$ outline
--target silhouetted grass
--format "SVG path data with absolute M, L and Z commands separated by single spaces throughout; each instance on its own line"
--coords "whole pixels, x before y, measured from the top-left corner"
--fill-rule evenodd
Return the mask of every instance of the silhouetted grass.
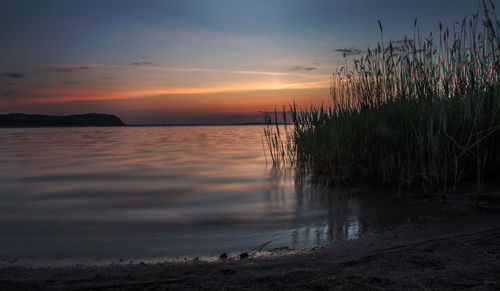
M 275 166 L 294 166 L 303 174 L 318 177 L 328 185 L 345 185 L 365 181 L 378 181 L 399 186 L 421 185 L 427 194 L 439 191 L 448 191 L 464 180 L 476 181 L 480 192 L 485 178 L 497 178 L 500 170 L 500 52 L 499 23 L 496 18 L 494 4 L 482 5 L 481 12 L 465 19 L 453 29 L 443 28 L 441 24 L 437 42 L 432 35 L 423 40 L 415 31 L 412 39 L 406 38 L 402 41 L 385 44 L 381 41 L 376 48 L 371 50 L 351 64 L 342 66 L 331 78 L 331 104 L 301 109 L 294 104 L 282 113 L 265 114 L 266 126 L 265 135 L 268 148 Z M 291 121 L 293 125 L 280 125 L 276 123 L 280 114 L 285 121 Z

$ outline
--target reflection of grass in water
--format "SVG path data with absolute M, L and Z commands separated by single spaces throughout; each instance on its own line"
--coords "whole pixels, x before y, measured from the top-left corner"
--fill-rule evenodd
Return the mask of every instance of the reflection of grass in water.
M 291 104 L 289 113 L 265 115 L 267 125 L 265 129 L 267 149 L 275 166 L 296 166 L 302 176 L 316 177 L 328 185 L 347 185 L 361 181 L 380 181 L 398 186 L 421 185 L 426 192 L 448 191 L 462 180 L 475 180 L 480 191 L 484 179 L 500 173 L 500 51 L 499 24 L 494 13 L 494 5 L 484 5 L 481 14 L 463 20 L 461 24 L 451 29 L 441 27 L 438 41 L 431 36 L 424 40 L 414 31 L 414 38 L 385 45 L 382 39 L 378 46 L 353 62 L 352 66 L 345 65 L 332 77 L 331 86 L 332 104 L 302 110 Z M 293 122 L 294 126 L 278 126 L 278 117 Z

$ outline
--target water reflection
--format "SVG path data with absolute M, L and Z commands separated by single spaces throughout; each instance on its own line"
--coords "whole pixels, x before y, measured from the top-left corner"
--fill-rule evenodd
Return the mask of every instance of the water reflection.
M 277 169 L 267 165 L 261 143 L 262 128 L 258 126 L 214 126 L 210 127 L 153 127 L 0 129 L 0 251 L 0 258 L 11 257 L 52 258 L 58 256 L 70 258 L 132 258 L 201 255 L 249 250 L 271 239 L 275 239 L 269 247 L 287 246 L 295 248 L 304 248 L 337 241 L 355 239 L 370 232 L 434 215 L 433 208 L 425 207 L 417 213 L 411 203 L 401 202 L 395 208 L 393 196 L 384 193 L 385 189 L 354 189 L 349 193 L 340 189 L 329 189 L 297 182 L 297 174 L 291 169 Z
M 363 230 L 363 225 L 360 219 L 361 212 L 360 199 L 344 189 L 339 188 L 331 189 L 324 187 L 320 187 L 297 182 L 295 169 L 291 169 L 271 167 L 267 169 L 264 187 L 264 195 L 269 209 L 291 212 L 295 225 L 290 233 L 290 240 L 294 247 L 319 245 L 340 240 L 350 240 L 358 238 Z
M 311 177 L 304 179 L 303 173 L 298 174 L 296 169 L 267 168 L 266 174 L 264 195 L 270 209 L 278 209 L 289 212 L 292 222 L 289 234 L 292 246 L 300 248 L 304 246 L 311 247 L 341 240 L 346 241 L 355 239 L 374 233 L 388 231 L 401 227 L 410 229 L 426 227 L 431 223 L 457 213 L 445 209 L 437 200 L 418 200 L 397 194 L 394 189 L 381 186 L 369 186 L 347 189 L 341 187 L 331 188 L 323 186 Z

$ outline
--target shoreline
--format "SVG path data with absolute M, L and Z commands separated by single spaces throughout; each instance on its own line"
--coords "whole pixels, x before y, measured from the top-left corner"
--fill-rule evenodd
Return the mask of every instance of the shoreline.
M 62 290 L 87 289 L 118 290 L 153 289 L 283 289 L 340 289 L 350 290 L 409 289 L 462 289 L 467 288 L 494 289 L 500 287 L 500 263 L 497 259 L 500 253 L 500 214 L 492 207 L 478 213 L 468 215 L 419 230 L 400 229 L 377 234 L 352 241 L 343 241 L 335 244 L 302 251 L 265 254 L 242 259 L 206 262 L 202 260 L 192 260 L 184 262 L 155 262 L 113 263 L 98 265 L 76 265 L 57 267 L 33 267 L 17 265 L 0 265 L 0 289 L 11 290 L 55 289 Z
M 473 225 L 468 227 L 471 232 L 478 226 L 484 228 L 486 219 L 495 222 L 496 216 L 492 219 L 487 213 L 492 212 L 500 213 L 500 191 L 481 195 L 481 200 L 476 203 L 473 202 L 475 195 L 455 194 L 446 195 L 447 203 L 443 204 L 441 198 L 436 196 L 429 197 L 413 195 L 410 191 L 403 200 L 400 196 L 395 203 L 390 203 L 391 207 L 369 204 L 376 210 L 372 213 L 370 209 L 366 208 L 364 214 L 356 216 L 359 221 L 359 233 L 348 236 L 349 229 L 342 229 L 350 226 L 341 220 L 342 226 L 332 228 L 333 233 L 331 238 L 322 237 L 321 241 L 310 241 L 302 236 L 301 244 L 290 239 L 293 231 L 304 231 L 304 225 L 294 228 L 282 227 L 286 233 L 270 236 L 261 236 L 261 239 L 254 239 L 251 244 L 240 243 L 240 232 L 227 233 L 227 238 L 233 242 L 223 246 L 217 244 L 217 240 L 200 242 L 198 244 L 206 244 L 205 248 L 194 251 L 184 248 L 185 253 L 170 241 L 165 241 L 168 245 L 150 244 L 148 248 L 133 239 L 125 245 L 115 246 L 112 252 L 109 245 L 101 245 L 95 241 L 90 249 L 82 245 L 78 248 L 66 249 L 57 249 L 61 244 L 52 246 L 52 251 L 42 251 L 38 254 L 33 252 L 23 251 L 23 245 L 19 245 L 18 249 L 9 248 L 9 244 L 4 242 L 5 248 L 0 256 L 0 268 L 9 267 L 43 268 L 71 267 L 76 265 L 93 266 L 120 265 L 137 264 L 142 262 L 147 264 L 166 263 L 179 264 L 193 262 L 217 262 L 223 253 L 230 257 L 236 257 L 246 252 L 253 258 L 264 258 L 306 253 L 319 248 L 334 248 L 343 244 L 352 244 L 356 241 L 373 241 L 403 239 L 407 241 L 440 236 L 436 231 L 437 227 L 446 228 L 447 233 L 455 233 L 463 231 L 463 225 L 451 226 L 457 219 Z M 380 208 L 390 212 L 377 221 L 373 219 L 379 215 Z M 327 235 L 325 229 L 315 226 L 310 230 L 321 229 L 321 235 Z M 38 243 L 45 248 L 51 245 L 45 240 Z M 361 199 L 363 194 L 353 195 L 350 199 Z M 15 237 L 16 233 L 12 233 L 4 238 Z M 149 251 L 160 247 L 161 251 Z M 328 221 L 329 225 L 338 221 L 334 219 L 334 222 Z M 275 230 L 275 223 L 270 229 Z M 235 227 L 234 232 L 242 227 Z M 408 213 L 401 217 L 402 212 Z M 205 233 L 211 233 L 210 228 Z M 497 225 L 488 222 L 488 225 Z M 253 231 L 250 227 L 247 231 Z M 108 242 L 104 240 L 100 244 Z

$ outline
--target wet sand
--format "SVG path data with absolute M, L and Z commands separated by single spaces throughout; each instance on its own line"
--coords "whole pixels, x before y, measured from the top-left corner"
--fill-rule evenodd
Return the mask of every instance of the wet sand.
M 399 229 L 352 241 L 348 241 L 311 250 L 279 252 L 266 252 L 243 259 L 230 258 L 223 261 L 209 262 L 190 260 L 179 263 L 166 262 L 160 263 L 145 262 L 123 263 L 113 263 L 105 265 L 78 265 L 58 267 L 39 267 L 33 268 L 12 263 L 2 263 L 0 270 L 0 290 L 7 290 L 84 290 L 129 290 L 146 289 L 151 290 L 174 289 L 329 289 L 352 290 L 398 290 L 405 289 L 424 290 L 431 289 L 452 290 L 456 289 L 493 290 L 500 288 L 500 214 L 496 203 L 483 202 L 470 205 L 482 211 L 418 230 Z

